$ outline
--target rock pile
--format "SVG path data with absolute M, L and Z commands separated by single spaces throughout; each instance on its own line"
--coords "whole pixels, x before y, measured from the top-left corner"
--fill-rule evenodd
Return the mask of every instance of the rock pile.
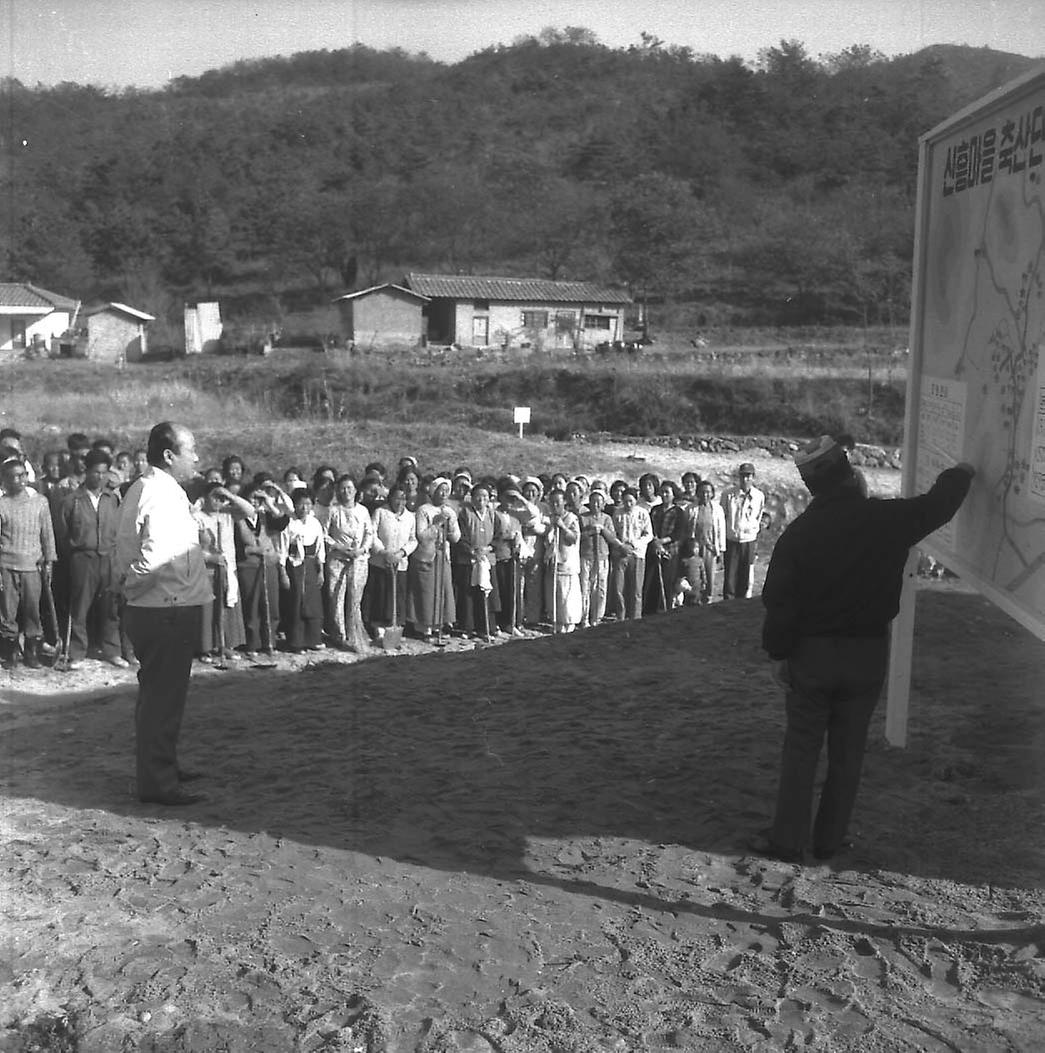
M 643 440 L 650 445 L 712 453 L 758 451 L 772 457 L 790 458 L 801 445 L 797 440 L 781 437 L 753 436 L 704 436 L 692 434 L 681 434 L 650 437 Z M 849 458 L 854 465 L 875 468 L 890 468 L 899 469 L 902 465 L 902 451 L 898 449 L 887 450 L 876 446 L 857 444 Z M 608 433 L 578 434 L 572 436 L 576 441 L 634 443 L 635 438 Z

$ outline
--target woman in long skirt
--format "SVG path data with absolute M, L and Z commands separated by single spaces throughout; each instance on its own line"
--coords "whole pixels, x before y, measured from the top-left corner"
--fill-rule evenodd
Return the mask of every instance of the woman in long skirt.
M 374 540 L 370 558 L 370 574 L 366 589 L 365 618 L 373 628 L 376 638 L 380 640 L 387 627 L 402 624 L 405 618 L 409 557 L 417 549 L 416 514 L 407 508 L 407 495 L 402 485 L 394 484 L 388 493 L 386 504 L 373 512 Z
M 325 544 L 323 530 L 313 512 L 312 494 L 308 489 L 297 489 L 293 495 L 294 514 L 287 528 L 287 556 L 281 582 L 286 595 L 286 646 L 292 653 L 299 653 L 303 650 L 318 650 L 322 648 L 323 612 L 322 588 L 325 559 Z
M 429 498 L 418 507 L 416 514 L 416 535 L 418 544 L 410 558 L 408 570 L 407 619 L 413 626 L 416 633 L 427 641 L 434 632 L 457 621 L 449 558 L 449 544 L 460 540 L 460 529 L 455 511 L 447 504 L 451 487 L 450 481 L 444 477 L 436 477 L 429 485 Z
M 547 570 L 546 590 L 551 606 L 552 629 L 554 633 L 570 633 L 582 619 L 583 607 L 580 586 L 580 557 L 579 553 L 580 525 L 576 515 L 566 509 L 564 492 L 554 489 L 549 496 L 550 509 L 549 524 L 545 547 Z
M 523 481 L 521 490 L 525 503 L 526 516 L 522 519 L 523 539 L 520 554 L 521 569 L 523 576 L 523 612 L 524 622 L 527 626 L 535 627 L 544 620 L 545 612 L 545 592 L 544 588 L 545 566 L 544 540 L 547 527 L 547 505 L 543 503 L 544 486 L 538 477 L 530 476 Z
M 672 609 L 679 577 L 681 552 L 687 531 L 687 508 L 680 489 L 670 480 L 664 480 L 660 488 L 660 504 L 654 506 L 650 515 L 654 536 L 647 550 L 643 602 L 643 614 L 650 614 Z
M 203 606 L 200 638 L 198 653 L 202 661 L 209 662 L 215 658 L 224 659 L 240 657 L 234 650 L 246 641 L 240 603 L 239 585 L 236 570 L 235 529 L 231 515 L 223 510 L 225 489 L 221 483 L 211 483 L 205 492 L 202 505 L 194 514 L 198 526 L 201 547 L 214 594 L 214 601 Z

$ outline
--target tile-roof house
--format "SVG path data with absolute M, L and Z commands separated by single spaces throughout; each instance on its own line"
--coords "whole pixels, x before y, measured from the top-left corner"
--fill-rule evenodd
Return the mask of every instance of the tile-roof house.
M 34 343 L 47 348 L 54 339 L 69 329 L 79 307 L 79 302 L 29 283 L 2 282 L 0 286 L 0 356 L 8 357 L 20 354 Z
M 466 346 L 527 346 L 543 349 L 565 348 L 578 349 L 623 339 L 624 312 L 631 299 L 624 291 L 595 283 L 524 278 L 409 273 L 402 285 L 431 301 L 424 308 L 429 342 Z

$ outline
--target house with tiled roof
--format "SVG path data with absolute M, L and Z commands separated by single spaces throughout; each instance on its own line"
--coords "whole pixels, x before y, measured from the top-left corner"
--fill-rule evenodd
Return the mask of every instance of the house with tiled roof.
M 0 282 L 0 357 L 20 356 L 28 348 L 35 346 L 45 353 L 49 352 L 51 343 L 71 327 L 79 308 L 79 302 L 52 292 L 30 283 L 20 282 Z
M 597 283 L 506 277 L 409 273 L 401 284 L 407 289 L 426 298 L 422 311 L 425 335 L 429 343 L 474 347 L 528 347 L 541 350 L 584 349 L 623 340 L 625 309 L 632 301 L 625 291 Z

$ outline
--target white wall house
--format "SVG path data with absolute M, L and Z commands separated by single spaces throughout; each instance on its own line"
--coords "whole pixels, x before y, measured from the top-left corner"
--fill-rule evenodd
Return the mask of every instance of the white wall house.
M 42 346 L 45 353 L 50 353 L 51 342 L 67 330 L 73 321 L 79 306 L 79 302 L 28 283 L 0 283 L 0 357 L 19 357 L 35 343 Z

